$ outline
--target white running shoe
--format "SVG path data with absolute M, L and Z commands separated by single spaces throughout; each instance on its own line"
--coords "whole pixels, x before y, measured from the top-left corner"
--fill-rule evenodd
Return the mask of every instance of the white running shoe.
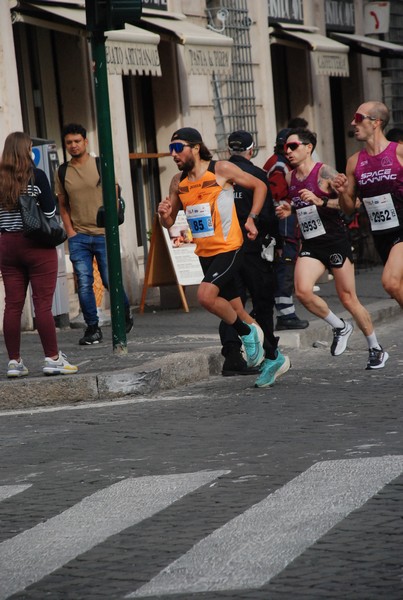
M 27 376 L 29 372 L 28 370 L 23 363 L 22 359 L 21 358 L 19 362 L 13 359 L 9 361 L 8 365 L 7 376 L 9 378 L 13 378 Z
M 348 340 L 352 333 L 354 328 L 352 323 L 346 322 L 341 318 L 344 324 L 344 328 L 333 328 L 333 341 L 331 347 L 331 355 L 336 356 L 340 355 L 346 350 Z
M 366 370 L 382 369 L 389 357 L 389 354 L 381 348 L 369 348 L 369 358 L 367 363 Z
M 78 367 L 69 363 L 67 359 L 66 355 L 59 351 L 58 359 L 54 360 L 48 357 L 45 358 L 45 363 L 43 369 L 43 373 L 46 375 L 71 374 L 78 372 Z

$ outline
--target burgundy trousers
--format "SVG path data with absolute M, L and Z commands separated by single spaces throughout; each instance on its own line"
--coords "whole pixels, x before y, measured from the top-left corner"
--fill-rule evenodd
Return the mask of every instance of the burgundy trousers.
M 3 334 L 10 361 L 14 359 L 18 360 L 20 356 L 21 326 L 21 318 L 29 282 L 31 285 L 36 325 L 42 344 L 45 357 L 51 357 L 58 354 L 58 347 L 54 320 L 51 309 L 57 278 L 57 251 L 53 248 L 42 248 L 35 242 L 23 236 L 23 232 L 3 232 L 0 236 L 0 267 L 3 279 L 5 291 L 5 307 L 3 323 Z

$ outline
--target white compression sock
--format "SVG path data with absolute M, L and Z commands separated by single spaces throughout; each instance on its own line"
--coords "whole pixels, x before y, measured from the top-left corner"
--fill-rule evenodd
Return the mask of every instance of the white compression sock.
M 366 337 L 369 349 L 374 348 L 381 349 L 381 346 L 380 346 L 375 333 L 374 331 L 371 335 L 367 336 Z
M 330 324 L 332 328 L 343 328 L 345 327 L 345 323 L 331 311 L 329 311 L 329 314 L 324 319 L 326 322 Z

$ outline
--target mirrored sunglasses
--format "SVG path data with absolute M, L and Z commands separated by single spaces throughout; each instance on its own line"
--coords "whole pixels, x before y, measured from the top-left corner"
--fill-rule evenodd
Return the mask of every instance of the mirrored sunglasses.
M 355 113 L 354 118 L 355 123 L 360 124 L 358 123 L 362 123 L 364 119 L 368 119 L 373 121 L 378 119 L 376 117 L 372 117 L 368 115 L 365 115 L 361 113 Z
M 190 144 L 185 144 L 181 142 L 174 142 L 169 144 L 169 151 L 171 155 L 174 150 L 176 154 L 178 154 L 182 152 L 185 146 L 186 147 L 192 147 L 192 145 Z
M 298 149 L 300 145 L 308 145 L 308 142 L 296 141 L 295 142 L 291 142 L 287 143 L 284 144 L 284 150 L 285 152 L 288 150 L 294 151 Z

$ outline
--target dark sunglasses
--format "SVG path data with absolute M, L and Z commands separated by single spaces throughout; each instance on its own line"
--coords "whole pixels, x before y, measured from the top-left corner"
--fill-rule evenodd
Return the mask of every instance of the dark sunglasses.
M 284 144 L 284 150 L 285 152 L 288 150 L 294 151 L 298 149 L 299 146 L 303 145 L 307 145 L 309 144 L 308 142 L 296 141 L 295 142 L 291 142 L 287 143 Z
M 373 121 L 378 119 L 376 117 L 372 117 L 368 115 L 366 115 L 359 113 L 355 113 L 354 118 L 355 123 L 360 124 L 358 123 L 362 123 L 364 119 L 369 119 Z
M 190 144 L 185 144 L 181 142 L 174 142 L 169 144 L 169 151 L 171 155 L 174 150 L 176 154 L 178 154 L 182 152 L 185 146 L 186 147 L 192 147 L 192 145 Z

